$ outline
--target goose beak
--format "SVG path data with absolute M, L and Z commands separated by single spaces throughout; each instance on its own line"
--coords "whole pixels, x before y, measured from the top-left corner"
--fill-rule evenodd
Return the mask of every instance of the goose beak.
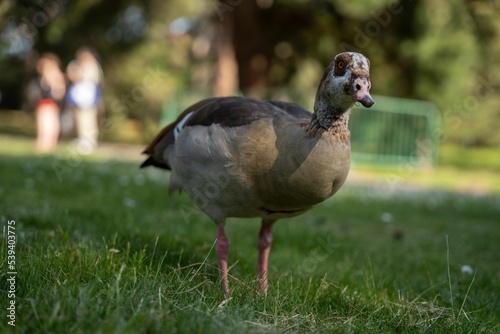
M 364 106 L 364 107 L 369 108 L 375 103 L 372 97 L 368 94 L 367 94 L 358 101 L 359 102 Z
M 353 100 L 361 103 L 364 107 L 369 108 L 375 103 L 369 92 L 370 84 L 369 77 L 365 75 L 356 76 L 358 75 L 353 75 L 351 82 L 348 89 L 348 93 L 352 96 Z

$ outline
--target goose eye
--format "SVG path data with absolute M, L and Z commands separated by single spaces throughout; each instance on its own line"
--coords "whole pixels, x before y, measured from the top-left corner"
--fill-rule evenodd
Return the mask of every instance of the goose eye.
M 337 66 L 338 66 L 339 69 L 343 69 L 344 67 L 344 62 L 340 61 Z

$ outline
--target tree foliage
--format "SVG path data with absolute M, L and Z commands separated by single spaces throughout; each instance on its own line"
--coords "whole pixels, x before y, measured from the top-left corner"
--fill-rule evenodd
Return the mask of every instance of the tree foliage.
M 113 1 L 95 0 L 6 0 L 0 6 L 0 72 L 1 108 L 20 108 L 22 85 L 33 71 L 28 54 L 32 49 L 39 52 L 50 51 L 57 53 L 66 65 L 74 56 L 75 49 L 83 45 L 90 45 L 98 51 L 106 78 L 105 101 L 108 117 L 118 120 L 125 117 L 138 119 L 144 124 L 156 123 L 163 102 L 186 92 L 200 91 L 207 96 L 221 91 L 240 90 L 250 95 L 264 96 L 263 91 L 281 87 L 313 95 L 323 70 L 337 52 L 349 50 L 361 52 L 371 58 L 373 90 L 376 94 L 431 100 L 442 112 L 442 139 L 468 145 L 500 145 L 500 60 L 497 56 L 500 51 L 500 2 L 496 0 L 415 1 L 367 0 L 352 1 L 332 0 L 215 0 L 205 1 L 117 0 Z M 229 80 L 232 71 L 237 80 Z

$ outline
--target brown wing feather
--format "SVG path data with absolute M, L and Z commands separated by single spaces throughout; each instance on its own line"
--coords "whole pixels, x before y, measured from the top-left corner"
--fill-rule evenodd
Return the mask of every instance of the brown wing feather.
M 153 140 L 143 153 L 150 155 L 142 164 L 140 168 L 152 165 L 161 168 L 170 169 L 168 162 L 163 159 L 164 151 L 175 142 L 174 130 L 177 125 L 185 116 L 191 112 L 195 112 L 184 125 L 184 127 L 190 126 L 201 125 L 208 126 L 212 124 L 218 124 L 224 127 L 237 127 L 249 124 L 257 120 L 268 117 L 273 117 L 279 114 L 285 114 L 297 118 L 305 118 L 310 119 L 311 113 L 295 104 L 283 102 L 275 101 L 268 102 L 249 98 L 235 97 L 226 97 L 222 98 L 212 98 L 203 100 L 187 108 L 175 121 L 164 128 Z
M 270 103 L 284 111 L 290 115 L 296 118 L 302 118 L 311 119 L 312 115 L 313 114 L 309 111 L 294 103 L 285 102 L 279 101 L 271 101 L 268 103 Z

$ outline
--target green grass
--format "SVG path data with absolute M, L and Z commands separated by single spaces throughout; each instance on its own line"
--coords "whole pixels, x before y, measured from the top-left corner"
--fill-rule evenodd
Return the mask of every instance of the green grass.
M 455 145 L 442 145 L 440 148 L 440 164 L 453 166 L 463 168 L 473 168 L 500 172 L 500 148 L 496 147 L 490 148 L 466 148 Z
M 231 299 L 225 301 L 220 290 L 214 247 L 215 228 L 212 222 L 195 208 L 185 195 L 167 196 L 168 174 L 154 169 L 139 170 L 136 162 L 91 159 L 73 160 L 63 155 L 43 157 L 26 154 L 11 154 L 9 148 L 2 148 L 0 158 L 0 217 L 3 225 L 15 219 L 17 240 L 16 253 L 16 332 L 23 333 L 302 333 L 494 333 L 500 332 L 500 254 L 497 249 L 500 232 L 500 199 L 492 195 L 479 196 L 427 189 L 414 191 L 401 187 L 386 192 L 373 185 L 347 185 L 334 197 L 303 216 L 277 222 L 270 262 L 270 288 L 268 296 L 255 294 L 256 237 L 259 226 L 258 220 L 231 220 L 226 227 L 232 245 L 230 255 Z M 12 330 L 5 315 L 7 304 L 7 245 L 5 235 L 0 246 L 0 333 Z M 54 164 L 68 167 L 60 181 L 53 168 Z M 472 267 L 475 274 L 461 273 L 464 265 Z

